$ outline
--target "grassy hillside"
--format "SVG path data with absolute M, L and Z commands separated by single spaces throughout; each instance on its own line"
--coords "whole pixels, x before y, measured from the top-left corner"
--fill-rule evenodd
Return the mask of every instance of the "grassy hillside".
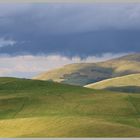
M 95 90 L 77 86 L 73 86 L 62 84 L 44 81 L 22 79 L 10 78 L 0 78 L 0 137 L 140 137 L 140 94 L 126 94 L 106 91 L 100 90 Z
M 140 74 L 130 74 L 132 75 L 128 75 L 120 77 L 113 78 L 105 80 L 95 83 L 84 86 L 86 87 L 96 89 L 107 89 L 117 91 L 130 92 L 134 93 L 132 92 L 136 92 L 140 93 Z
M 43 73 L 33 78 L 33 79 L 48 80 L 52 80 L 58 82 L 65 83 L 73 85 L 78 85 L 83 86 L 88 84 L 97 82 L 106 79 L 121 76 L 127 75 L 129 74 L 140 73 L 140 54 L 132 54 L 134 55 L 129 55 L 119 58 L 103 62 L 97 63 L 87 63 L 73 64 L 67 65 L 61 68 L 56 69 L 48 72 Z

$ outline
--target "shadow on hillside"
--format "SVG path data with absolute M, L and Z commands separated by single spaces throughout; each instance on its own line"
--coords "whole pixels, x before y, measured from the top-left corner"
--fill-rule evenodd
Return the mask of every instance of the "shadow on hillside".
M 112 87 L 104 88 L 107 90 L 116 91 L 130 93 L 140 93 L 140 86 L 123 86 L 119 87 Z

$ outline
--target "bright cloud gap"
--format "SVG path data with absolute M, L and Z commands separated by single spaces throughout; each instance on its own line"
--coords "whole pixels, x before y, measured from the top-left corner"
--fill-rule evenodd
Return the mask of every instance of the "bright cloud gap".
M 99 56 L 89 56 L 83 59 L 81 57 L 77 56 L 70 58 L 65 56 L 57 55 L 39 56 L 28 55 L 18 56 L 10 57 L 12 56 L 0 56 L 0 76 L 3 77 L 7 76 L 8 77 L 17 77 L 30 78 L 42 72 L 51 70 L 56 68 L 61 67 L 68 64 L 77 63 L 90 63 L 99 62 L 122 56 L 127 54 L 125 53 L 117 54 L 107 53 L 106 53 Z
M 12 46 L 16 44 L 16 41 L 11 39 L 0 38 L 0 48 L 10 46 Z

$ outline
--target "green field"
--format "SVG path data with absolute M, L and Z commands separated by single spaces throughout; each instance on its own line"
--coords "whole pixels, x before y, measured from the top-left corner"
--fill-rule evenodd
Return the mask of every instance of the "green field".
M 33 80 L 10 78 L 0 78 L 0 137 L 140 137 L 140 94 L 130 94 L 125 93 L 101 90 L 95 90 L 77 86 L 73 86 L 51 82 L 45 81 Z
M 127 92 L 127 93 L 131 92 L 129 93 L 140 93 L 140 74 L 132 74 L 124 76 L 113 78 L 107 79 L 102 81 L 87 85 L 85 87 L 96 89 L 103 89 L 115 91 Z

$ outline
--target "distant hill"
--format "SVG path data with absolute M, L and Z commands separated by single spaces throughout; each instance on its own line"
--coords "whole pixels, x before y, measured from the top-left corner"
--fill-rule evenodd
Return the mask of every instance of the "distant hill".
M 130 74 L 140 73 L 140 55 L 139 53 L 137 54 L 133 54 L 110 60 L 104 62 L 92 63 L 83 63 L 73 64 L 67 65 L 61 68 L 56 69 L 46 72 L 40 74 L 33 78 L 33 79 L 46 80 L 54 81 L 69 84 L 74 85 L 78 85 L 83 86 L 88 84 L 93 83 L 106 79 L 115 77 L 122 76 Z
M 90 138 L 95 137 L 140 137 L 140 124 L 139 120 L 140 116 L 140 94 L 127 94 L 119 93 L 111 91 L 97 90 L 86 88 L 78 86 L 74 86 L 48 81 L 33 80 L 3 77 L 4 78 L 0 78 L 0 138 L 19 137 L 28 138 L 26 137 L 35 138 L 50 138 L 48 137 L 54 138 L 58 137 L 61 138 L 70 137 L 68 138 L 78 137 L 76 138 L 86 137 Z
M 95 83 L 84 86 L 86 87 L 96 89 L 104 89 L 116 91 L 129 92 L 136 93 L 140 93 L 140 74 L 130 74 L 132 75 L 128 75 L 120 77 L 113 78 L 105 80 Z

